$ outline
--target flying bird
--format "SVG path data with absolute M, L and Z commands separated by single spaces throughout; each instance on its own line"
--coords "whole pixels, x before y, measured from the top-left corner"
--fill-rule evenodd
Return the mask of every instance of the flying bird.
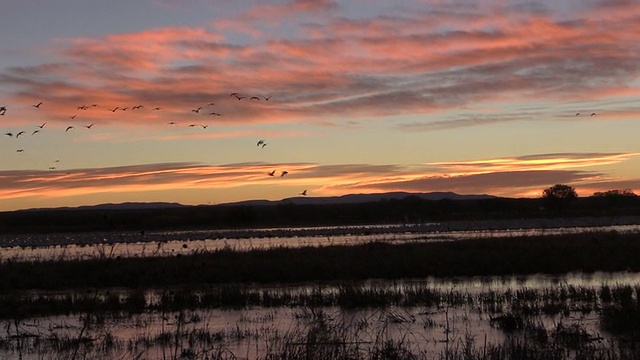
M 280 176 L 282 177 L 288 174 L 288 171 L 282 171 L 281 175 Z
M 201 107 L 196 108 L 198 109 L 192 109 L 191 111 L 196 113 L 200 113 L 198 112 L 203 108 Z
M 5 135 L 11 137 L 13 137 L 13 133 L 9 132 L 6 132 Z
M 25 151 L 24 150 L 23 148 L 22 148 L 18 149 L 15 151 L 20 153 Z
M 16 134 L 16 138 L 17 138 L 22 135 L 25 134 L 25 131 L 21 131 Z
M 43 103 L 44 102 L 39 102 L 39 103 L 32 105 L 34 107 L 39 109 L 40 107 Z
M 94 124 L 92 123 L 93 124 L 85 125 L 83 126 L 89 129 L 91 129 Z
M 307 190 L 305 190 L 303 191 L 298 195 L 306 196 L 307 194 Z
M 205 129 L 209 126 L 208 125 L 204 125 L 204 124 L 200 126 L 204 129 Z
M 590 117 L 591 116 L 595 116 L 597 114 L 595 113 L 591 113 Z
M 237 92 L 234 92 L 229 95 L 231 96 L 236 96 L 237 98 L 238 94 Z
M 264 140 L 259 140 L 257 143 L 257 145 L 258 147 L 264 144 L 266 144 Z
M 151 110 L 160 110 L 163 108 L 159 107 L 156 107 Z
M 34 135 L 40 132 L 39 130 L 36 130 L 32 132 L 32 135 Z
M 215 103 L 213 102 L 209 102 L 208 105 L 209 106 L 215 105 Z
M 74 115 L 68 117 L 71 119 L 75 119 L 77 115 L 78 114 L 74 114 Z
M 253 96 L 249 99 L 252 100 L 259 100 L 261 99 L 257 96 Z
M 237 96 L 235 97 L 239 100 L 241 100 L 247 97 L 244 96 Z
M 264 101 L 268 101 L 272 96 L 267 96 L 269 97 L 264 96 L 262 97 L 266 100 Z
M 66 132 L 67 132 L 72 129 L 74 129 L 74 126 L 68 126 L 65 131 Z
M 49 170 L 54 170 L 57 168 L 55 166 L 51 166 L 50 165 Z
M 195 127 L 199 125 L 196 124 L 192 124 L 188 125 L 188 127 Z
M 47 123 L 48 122 L 44 122 L 43 124 L 37 126 L 41 129 L 44 128 L 44 127 Z
M 1 106 L 0 109 L 0 115 L 5 115 L 5 114 L 7 110 L 6 106 Z
M 178 124 L 174 122 L 169 122 L 168 125 L 173 125 L 171 126 L 176 125 Z
M 77 109 L 82 110 L 87 110 L 88 108 L 88 106 L 86 105 L 81 105 L 83 106 L 78 106 Z
M 208 115 L 212 116 L 221 116 L 221 114 L 214 112 L 213 112 Z
M 577 112 L 575 116 L 579 116 L 580 115 L 579 111 L 578 114 Z
M 273 170 L 273 171 L 268 173 L 269 176 L 274 176 L 276 171 L 277 170 Z
M 116 107 L 112 109 L 108 109 L 112 112 L 114 112 L 120 108 L 118 107 Z
M 132 110 L 135 110 L 140 109 L 144 107 L 143 105 L 137 105 L 133 107 Z
M 123 107 L 125 108 L 121 108 L 120 110 L 125 111 L 129 108 L 127 107 Z

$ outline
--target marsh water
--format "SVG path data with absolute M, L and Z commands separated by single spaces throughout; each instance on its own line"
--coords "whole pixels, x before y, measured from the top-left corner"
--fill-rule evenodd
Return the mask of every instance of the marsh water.
M 75 345 L 82 344 L 79 358 L 135 358 L 141 354 L 146 359 L 204 358 L 213 354 L 228 354 L 221 358 L 255 359 L 279 347 L 305 346 L 310 334 L 320 328 L 328 330 L 346 342 L 358 344 L 363 350 L 390 340 L 399 342 L 432 359 L 454 347 L 461 347 L 471 342 L 480 347 L 504 341 L 514 331 L 496 325 L 496 320 L 505 314 L 514 314 L 525 307 L 538 326 L 548 329 L 579 327 L 587 341 L 607 341 L 611 336 L 602 330 L 599 312 L 603 300 L 586 294 L 599 294 L 603 288 L 640 288 L 640 276 L 635 273 L 575 273 L 562 276 L 489 277 L 442 279 L 433 278 L 398 281 L 368 281 L 359 285 L 373 292 L 391 291 L 398 294 L 424 288 L 441 297 L 428 305 L 410 306 L 391 305 L 350 308 L 335 306 L 310 306 L 295 302 L 288 306 L 245 306 L 230 308 L 170 311 L 159 310 L 133 314 L 105 314 L 99 315 L 75 314 L 4 321 L 1 328 L 5 330 L 0 337 L 0 359 L 15 359 L 19 354 L 23 359 L 62 358 L 70 356 Z M 264 293 L 315 294 L 329 298 L 342 290 L 340 285 L 301 284 L 293 286 L 278 286 L 249 290 Z M 148 290 L 144 295 L 149 303 L 157 302 L 162 294 L 157 290 Z M 335 338 L 328 342 L 320 342 L 321 346 L 336 346 Z M 59 296 L 63 294 L 39 294 L 39 296 Z M 127 290 L 111 289 L 120 292 L 126 297 Z M 552 305 L 558 310 L 549 310 Z
M 169 256 L 226 249 L 241 251 L 282 247 L 353 245 L 374 242 L 398 243 L 418 242 L 457 241 L 472 239 L 526 236 L 555 235 L 609 231 L 624 233 L 640 231 L 640 218 L 556 220 L 552 219 L 520 221 L 490 221 L 411 224 L 310 227 L 255 229 L 164 231 L 116 232 L 40 234 L 0 234 L 0 262 L 10 260 L 14 261 L 92 259 L 90 258 Z
M 321 328 L 364 351 L 390 340 L 399 342 L 429 358 L 436 358 L 450 349 L 472 343 L 479 347 L 503 341 L 514 333 L 498 321 L 505 314 L 524 313 L 540 327 L 547 329 L 567 329 L 577 326 L 587 341 L 606 341 L 613 337 L 603 330 L 600 313 L 607 300 L 599 296 L 611 289 L 633 289 L 635 298 L 640 287 L 640 273 L 607 273 L 495 277 L 410 279 L 401 281 L 368 281 L 357 285 L 374 293 L 393 293 L 400 297 L 420 288 L 436 295 L 434 301 L 425 304 L 404 306 L 401 302 L 352 308 L 333 305 L 315 307 L 300 301 L 281 306 L 240 306 L 236 308 L 184 309 L 177 311 L 151 310 L 140 313 L 72 314 L 43 317 L 24 317 L 0 321 L 0 359 L 117 358 L 171 359 L 186 358 L 260 358 L 278 348 L 306 346 L 310 337 Z M 3 235 L 0 239 L 0 261 L 22 261 L 116 257 L 170 256 L 228 248 L 239 251 L 276 247 L 347 245 L 379 241 L 394 243 L 410 242 L 457 241 L 469 239 L 559 234 L 602 231 L 639 232 L 640 225 L 629 223 L 587 224 L 565 226 L 531 223 L 526 226 L 458 226 L 454 224 L 380 225 L 349 227 L 322 227 L 239 230 L 205 230 L 152 232 L 25 235 Z M 297 284 L 248 289 L 261 295 L 285 293 L 292 297 L 302 294 L 313 294 L 330 298 L 344 290 L 340 284 Z M 143 296 L 148 304 L 157 303 L 163 294 L 158 289 L 148 289 Z M 24 296 L 43 297 L 75 297 L 73 293 L 50 293 L 33 291 Z M 318 343 L 322 348 L 341 345 L 334 338 Z M 124 289 L 109 289 L 123 298 L 130 293 Z

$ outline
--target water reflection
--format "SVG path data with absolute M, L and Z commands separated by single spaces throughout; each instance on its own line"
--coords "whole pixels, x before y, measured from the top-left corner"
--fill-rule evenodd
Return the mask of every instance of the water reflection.
M 146 359 L 178 358 L 173 354 L 188 350 L 202 354 L 213 349 L 223 350 L 235 358 L 257 358 L 280 346 L 302 346 L 297 336 L 308 336 L 319 327 L 332 332 L 343 341 L 357 342 L 366 353 L 368 347 L 379 346 L 381 340 L 403 341 L 410 349 L 415 349 L 429 358 L 437 358 L 448 349 L 472 338 L 480 348 L 485 343 L 500 343 L 513 333 L 497 325 L 497 318 L 525 309 L 544 308 L 552 297 L 564 310 L 529 314 L 539 326 L 550 331 L 558 326 L 580 326 L 588 338 L 609 340 L 612 336 L 602 331 L 599 312 L 602 307 L 602 298 L 580 300 L 570 295 L 565 299 L 558 295 L 564 291 L 577 293 L 609 284 L 613 287 L 631 286 L 637 292 L 640 281 L 638 273 L 575 273 L 562 276 L 487 277 L 443 279 L 431 278 L 389 282 L 376 280 L 365 282 L 362 286 L 381 291 L 388 289 L 400 294 L 418 286 L 432 289 L 443 296 L 432 305 L 402 306 L 391 304 L 353 308 L 330 306 L 316 307 L 303 304 L 276 307 L 246 306 L 240 309 L 212 309 L 163 311 L 162 307 L 136 314 L 104 313 L 25 318 L 0 322 L 5 331 L 0 337 L 0 358 L 17 358 L 16 339 L 24 341 L 21 355 L 23 359 L 64 358 L 64 341 L 69 340 L 69 350 L 78 344 L 90 353 L 84 358 L 134 358 L 142 353 Z M 260 287 L 253 289 L 257 292 L 317 293 L 327 298 L 340 291 L 340 284 Z M 151 305 L 158 305 L 161 290 L 149 290 L 145 297 Z M 519 297 L 520 290 L 539 290 L 530 300 Z M 58 296 L 62 294 L 33 293 L 32 296 Z M 497 304 L 490 301 L 494 293 L 502 301 Z
M 477 229 L 479 225 L 467 225 L 468 230 L 446 230 L 463 226 L 448 224 L 444 230 L 443 224 L 393 225 L 385 225 L 290 228 L 230 230 L 202 230 L 134 233 L 91 233 L 4 235 L 0 237 L 0 262 L 10 260 L 18 261 L 88 259 L 118 257 L 138 257 L 183 255 L 223 249 L 242 251 L 283 247 L 314 247 L 340 245 L 356 245 L 375 241 L 391 243 L 457 241 L 468 239 L 494 238 L 520 236 L 556 235 L 602 231 L 615 231 L 621 233 L 640 232 L 640 225 L 623 225 L 560 227 L 530 227 L 498 229 Z

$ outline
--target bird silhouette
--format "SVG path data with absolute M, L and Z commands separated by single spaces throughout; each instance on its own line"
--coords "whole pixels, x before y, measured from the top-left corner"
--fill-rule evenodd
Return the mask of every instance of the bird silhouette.
M 36 130 L 32 132 L 32 135 L 34 135 L 40 132 L 39 130 Z
M 137 105 L 132 108 L 132 110 L 135 110 L 143 108 L 144 106 L 140 104 L 141 105 Z
M 280 176 L 282 177 L 288 174 L 288 171 L 282 171 L 281 175 Z
M 235 97 L 239 100 L 241 100 L 247 97 L 244 96 L 237 96 Z
M 229 95 L 231 96 L 233 96 L 231 97 L 236 96 L 237 98 L 238 94 L 237 92 L 234 92 Z
M 276 171 L 277 170 L 274 170 L 268 173 L 269 176 L 274 176 Z
M 34 107 L 39 109 L 40 107 L 43 103 L 44 102 L 39 102 L 39 103 L 32 105 Z
M 43 124 L 37 126 L 41 129 L 44 128 L 44 127 L 47 123 L 48 122 L 44 122 Z
M 15 151 L 20 153 L 25 151 L 24 150 L 23 148 L 22 148 L 18 149 Z
M 307 194 L 307 190 L 305 190 L 303 191 L 298 195 L 306 196 Z
M 120 108 L 118 107 L 116 107 L 112 109 L 108 109 L 112 112 L 114 112 Z
M 177 123 L 173 122 L 169 122 L 168 125 L 177 125 Z
M 578 114 L 577 112 L 575 116 L 579 116 L 580 115 L 579 111 Z
M 256 96 L 253 96 L 249 99 L 252 100 L 260 100 L 260 98 Z
M 1 106 L 0 109 L 0 115 L 5 115 L 5 114 L 7 110 L 6 106 Z
M 268 101 L 272 96 L 267 96 L 269 97 L 264 96 L 262 97 L 266 100 L 264 101 Z
M 151 110 L 160 110 L 163 108 L 159 107 L 156 107 Z
M 49 170 L 54 170 L 57 168 L 55 166 L 51 166 L 50 165 Z
M 196 113 L 200 113 L 198 112 L 203 108 L 201 107 L 196 108 L 198 109 L 192 109 L 191 111 Z
M 78 114 L 74 114 L 74 115 L 68 117 L 71 119 L 75 119 L 77 115 Z
M 88 108 L 88 106 L 86 105 L 81 105 L 83 106 L 78 106 L 77 109 L 82 110 L 87 110 Z
M 16 138 L 20 137 L 21 135 L 25 134 L 25 131 L 21 131 L 16 134 Z
M 120 110 L 125 111 L 127 111 L 128 107 L 123 107 L 125 108 L 121 108 Z
M 188 127 L 195 127 L 199 125 L 196 124 L 192 124 L 188 125 Z
M 68 126 L 65 131 L 66 132 L 67 132 L 72 129 L 74 129 L 74 126 Z
M 5 135 L 11 137 L 13 137 L 13 133 L 9 132 L 6 132 Z
M 258 147 L 266 143 L 265 142 L 264 140 L 259 140 L 257 143 L 257 145 Z
M 215 105 L 215 103 L 214 102 L 210 102 L 206 105 L 211 106 Z
M 212 116 L 221 116 L 221 114 L 219 113 L 213 112 L 208 115 Z
M 200 126 L 204 129 L 205 129 L 209 126 L 208 125 L 204 125 L 204 124 Z
M 92 123 L 93 124 L 85 125 L 83 126 L 89 129 L 91 129 L 94 124 Z
M 591 116 L 595 116 L 597 114 L 595 113 L 591 113 L 590 117 Z

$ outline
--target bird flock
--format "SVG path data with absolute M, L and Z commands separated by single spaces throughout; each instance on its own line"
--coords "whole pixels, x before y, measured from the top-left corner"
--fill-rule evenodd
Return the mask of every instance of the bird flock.
M 197 115 L 204 114 L 217 117 L 223 116 L 219 111 L 214 111 L 215 102 L 212 101 L 189 111 Z M 17 139 L 24 136 L 30 132 L 31 136 L 35 136 L 44 131 L 47 121 L 35 126 L 37 128 L 33 130 L 21 130 L 15 134 L 9 131 L 4 133 L 5 136 Z M 269 101 L 273 96 L 255 95 L 243 95 L 237 92 L 234 92 L 229 95 L 239 101 L 249 99 L 244 101 Z M 138 104 L 133 106 L 124 106 L 106 107 L 107 110 L 113 113 L 131 111 L 140 111 L 146 107 L 142 104 Z M 77 111 L 67 117 L 71 120 L 75 120 L 78 116 L 78 111 L 85 111 L 100 108 L 100 104 L 94 103 L 90 105 L 83 104 L 74 108 Z M 67 133 L 79 127 L 90 130 L 94 127 L 95 123 L 83 125 L 67 125 L 64 132 Z M 266 174 L 271 177 L 276 176 L 277 171 L 280 178 L 290 173 L 286 170 L 282 170 L 278 171 L 274 169 Z M 198 127 L 206 130 L 210 125 L 198 123 L 190 123 L 187 127 L 192 128 Z M 256 143 L 257 147 L 264 149 L 267 145 L 266 140 L 261 139 Z M 39 110 L 45 105 L 43 100 L 31 105 L 35 109 Z M 0 108 L 0 116 L 5 116 L 8 111 L 8 106 L 2 105 Z M 57 169 L 56 164 L 60 162 L 60 159 L 56 159 L 48 169 L 53 170 Z M 161 111 L 163 108 L 159 106 L 151 107 L 151 111 Z M 173 126 L 178 126 L 178 122 L 171 121 L 166 125 Z M 24 153 L 25 149 L 21 147 L 16 150 L 17 153 Z M 298 194 L 302 196 L 307 196 L 307 189 Z

